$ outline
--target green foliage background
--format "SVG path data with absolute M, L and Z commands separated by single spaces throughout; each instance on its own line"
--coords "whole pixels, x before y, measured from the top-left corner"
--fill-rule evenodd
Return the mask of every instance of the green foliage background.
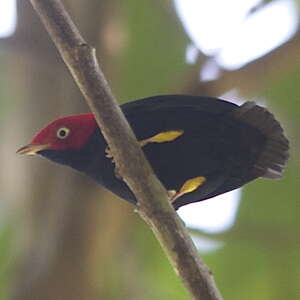
M 300 208 L 299 194 L 300 172 L 299 144 L 300 126 L 300 52 L 299 31 L 286 52 L 281 53 L 282 57 L 290 57 L 291 61 L 278 70 L 278 59 L 272 61 L 272 53 L 260 59 L 260 63 L 247 65 L 244 69 L 228 72 L 213 85 L 208 84 L 203 93 L 219 97 L 219 86 L 226 90 L 226 76 L 243 74 L 234 87 L 240 89 L 242 98 L 267 99 L 269 108 L 276 113 L 282 122 L 291 141 L 291 157 L 283 181 L 258 180 L 248 185 L 244 190 L 235 225 L 229 231 L 222 234 L 208 235 L 202 232 L 196 233 L 202 236 L 208 236 L 224 242 L 224 247 L 211 253 L 202 255 L 209 266 L 225 299 L 236 300 L 268 300 L 297 299 L 300 295 L 300 236 L 299 232 Z M 106 3 L 91 19 L 107 15 L 102 25 L 109 23 L 108 31 L 110 42 L 102 48 L 103 40 L 98 52 L 106 74 L 116 96 L 122 102 L 157 94 L 200 92 L 196 87 L 189 91 L 192 82 L 197 82 L 199 69 L 207 57 L 201 56 L 196 66 L 186 65 L 184 61 L 186 47 L 189 41 L 176 15 L 171 1 L 133 0 L 126 1 L 114 0 Z M 93 267 L 88 270 L 93 278 L 90 284 L 105 299 L 159 299 L 188 300 L 188 295 L 174 273 L 150 231 L 134 213 L 129 205 L 106 195 L 114 207 L 111 212 L 109 226 L 114 226 L 114 220 L 126 215 L 123 228 L 114 231 L 117 240 L 102 260 L 94 252 Z M 15 195 L 3 194 L 1 199 L 4 203 L 2 207 L 0 245 L 0 299 L 28 299 L 11 293 L 22 281 L 22 277 L 15 281 L 15 271 L 22 260 L 26 261 L 21 248 L 31 247 L 26 242 L 24 247 L 19 241 L 22 214 L 18 213 L 27 205 L 26 211 L 32 209 L 29 199 L 35 192 L 34 187 L 30 186 L 31 192 L 26 192 L 27 197 L 18 205 L 8 204 Z M 1 65 L 7 67 L 0 70 L 1 122 L 6 145 L 4 150 L 13 152 L 18 145 L 24 143 L 33 133 L 15 115 L 16 107 L 22 102 L 24 93 L 12 93 L 14 86 L 14 77 L 8 75 L 6 69 L 16 67 L 15 63 L 9 65 L 15 54 L 9 40 L 2 40 L 0 44 L 1 54 L 0 59 Z M 50 120 L 43 108 L 43 99 L 32 99 L 35 109 L 23 111 L 28 119 L 32 119 L 36 129 Z M 57 95 L 50 82 L 49 90 L 60 107 L 59 114 L 55 109 L 52 117 L 73 112 L 69 91 Z M 29 162 L 24 166 L 17 157 L 12 156 L 14 169 L 24 175 L 24 168 L 44 167 L 43 172 L 53 173 L 56 166 L 48 166 L 46 162 Z M 65 1 L 84 34 L 88 33 L 88 27 L 80 27 L 83 8 L 79 1 Z M 89 228 L 94 240 L 99 238 L 99 249 L 103 240 L 99 233 L 101 227 L 105 231 L 111 232 L 103 215 L 99 226 Z M 12 122 L 17 122 L 23 131 L 17 134 L 11 131 Z M 267 67 L 272 76 L 261 76 L 265 69 L 264 59 L 271 60 Z M 91 188 L 92 184 L 76 174 L 76 185 L 81 182 Z M 42 187 L 53 182 L 42 182 L 43 176 L 34 182 Z M 38 89 L 23 82 L 25 89 Z M 2 169 L 0 178 L 4 179 L 6 170 Z M 30 51 L 30 47 L 23 47 L 22 52 Z M 63 77 L 69 78 L 67 72 L 63 70 Z M 46 37 L 42 43 L 51 43 Z M 35 219 L 36 210 L 30 216 Z M 69 101 L 68 107 L 62 101 Z M 35 178 L 41 174 L 35 171 Z M 248 91 L 244 86 L 252 86 Z M 60 276 L 57 266 L 56 276 Z M 86 109 L 79 106 L 78 111 Z M 97 2 L 91 1 L 96 8 Z M 111 52 L 115 44 L 117 49 Z M 251 73 L 246 72 L 252 67 Z M 12 94 L 8 102 L 7 97 Z

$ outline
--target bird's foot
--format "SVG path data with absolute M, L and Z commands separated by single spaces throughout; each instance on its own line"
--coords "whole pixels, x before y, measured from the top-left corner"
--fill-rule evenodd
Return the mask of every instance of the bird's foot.
M 176 190 L 167 190 L 167 194 L 170 201 L 171 202 L 172 202 L 174 197 L 177 193 Z
M 109 150 L 109 146 L 108 145 L 105 149 L 105 157 L 106 157 L 110 159 L 111 159 L 112 162 L 115 163 L 113 156 L 110 149 Z
M 115 163 L 115 162 L 112 154 L 108 146 L 105 149 L 105 154 L 106 152 L 105 156 L 110 159 L 111 159 L 112 163 L 116 164 Z M 121 176 L 117 166 L 115 165 L 114 171 L 116 178 L 121 179 L 122 179 L 122 176 Z

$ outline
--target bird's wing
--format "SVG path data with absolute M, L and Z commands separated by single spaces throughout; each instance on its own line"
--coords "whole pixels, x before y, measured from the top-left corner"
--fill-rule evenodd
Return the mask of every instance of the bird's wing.
M 214 114 L 219 114 L 228 113 L 239 107 L 235 104 L 230 102 L 215 98 L 211 97 L 207 97 L 184 95 L 162 95 L 160 96 L 150 97 L 135 101 L 130 102 L 122 105 L 121 107 L 125 115 L 128 115 L 140 113 L 144 113 L 164 109 L 162 110 L 185 109 L 191 109 Z

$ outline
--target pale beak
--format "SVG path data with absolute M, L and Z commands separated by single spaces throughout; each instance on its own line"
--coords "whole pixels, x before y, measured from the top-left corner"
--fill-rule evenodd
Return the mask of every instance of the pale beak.
M 40 151 L 45 150 L 49 148 L 49 144 L 29 144 L 27 145 L 22 147 L 15 152 L 18 154 L 23 155 L 35 155 Z

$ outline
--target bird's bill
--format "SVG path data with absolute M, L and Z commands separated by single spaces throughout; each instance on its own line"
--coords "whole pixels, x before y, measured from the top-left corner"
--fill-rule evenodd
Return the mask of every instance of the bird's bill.
M 27 145 L 22 147 L 16 151 L 17 154 L 24 155 L 35 155 L 40 151 L 45 150 L 49 148 L 49 144 L 29 144 Z

